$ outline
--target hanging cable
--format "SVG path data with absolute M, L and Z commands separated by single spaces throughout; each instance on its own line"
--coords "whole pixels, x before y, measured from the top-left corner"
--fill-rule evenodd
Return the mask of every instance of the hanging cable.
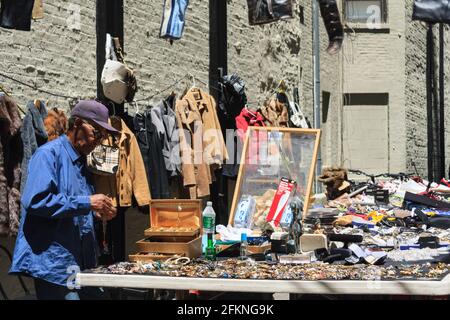
M 71 99 L 75 99 L 73 100 L 79 99 L 79 97 L 67 96 L 68 95 L 59 94 L 48 91 L 44 89 L 39 88 L 35 85 L 32 85 L 16 79 L 12 77 L 7 75 L 0 72 L 0 76 L 1 76 L 10 80 L 14 82 L 18 83 L 22 85 L 30 88 L 37 91 L 48 94 L 49 95 L 62 98 Z
M 129 103 L 133 103 L 138 102 L 151 100 L 152 98 L 156 97 L 162 93 L 163 93 L 174 87 L 187 78 L 193 78 L 208 87 L 218 91 L 218 92 L 222 91 L 220 89 L 214 86 L 209 85 L 205 82 L 198 78 L 189 74 L 187 74 L 177 80 L 173 83 L 168 86 L 149 96 L 129 102 Z
M 179 79 L 170 85 L 152 95 L 147 97 L 135 100 L 129 103 L 131 103 L 143 101 L 150 100 L 155 97 L 164 92 L 174 87 L 179 83 L 186 78 L 186 74 L 185 76 Z

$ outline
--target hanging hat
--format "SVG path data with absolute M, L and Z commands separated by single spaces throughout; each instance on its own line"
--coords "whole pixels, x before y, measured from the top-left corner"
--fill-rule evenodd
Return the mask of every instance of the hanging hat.
M 124 102 L 128 93 L 128 89 L 127 80 L 130 76 L 130 70 L 122 62 L 115 61 L 108 59 L 105 63 L 102 74 L 101 81 L 103 88 L 104 95 L 109 99 L 118 104 L 120 104 Z

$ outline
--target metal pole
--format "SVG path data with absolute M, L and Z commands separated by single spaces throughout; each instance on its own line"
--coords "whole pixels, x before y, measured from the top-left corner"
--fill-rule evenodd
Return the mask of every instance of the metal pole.
M 445 177 L 445 119 L 445 86 L 444 55 L 445 46 L 444 41 L 444 27 L 443 23 L 440 23 L 439 28 L 439 116 L 439 130 L 438 134 L 439 140 L 439 148 L 438 146 L 439 154 L 438 158 L 439 160 L 439 176 L 436 178 L 440 180 L 440 179 Z
M 321 125 L 321 94 L 320 71 L 320 39 L 319 16 L 319 9 L 317 0 L 312 0 L 313 20 L 313 50 L 314 82 L 314 128 L 320 129 Z M 316 171 L 316 175 L 315 192 L 319 194 L 322 190 L 321 184 L 317 183 L 317 178 L 321 173 L 322 168 L 321 149 L 319 148 L 317 160 Z
M 427 107 L 427 135 L 428 171 L 428 180 L 433 182 L 434 178 L 434 164 L 433 160 L 434 156 L 433 147 L 433 73 L 434 69 L 433 58 L 434 53 L 433 42 L 433 32 L 432 25 L 429 23 L 427 33 L 427 63 L 426 67 Z

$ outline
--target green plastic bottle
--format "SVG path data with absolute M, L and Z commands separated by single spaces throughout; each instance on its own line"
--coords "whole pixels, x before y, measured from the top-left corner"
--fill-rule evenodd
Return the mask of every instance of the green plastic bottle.
M 216 259 L 216 250 L 214 242 L 214 234 L 212 233 L 208 233 L 207 236 L 207 245 L 205 251 L 205 258 L 208 260 L 215 261 Z

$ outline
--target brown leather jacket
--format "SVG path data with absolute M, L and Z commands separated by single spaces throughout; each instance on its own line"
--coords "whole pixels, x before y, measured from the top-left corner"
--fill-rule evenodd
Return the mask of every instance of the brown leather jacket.
M 264 117 L 266 126 L 273 127 L 288 127 L 289 119 L 288 109 L 287 109 L 286 105 L 274 98 L 272 98 L 265 102 L 264 107 L 260 107 L 260 112 Z
M 216 104 L 213 97 L 200 89 L 194 88 L 187 92 L 185 96 L 176 102 L 176 115 L 180 138 L 180 148 L 182 167 L 183 182 L 184 186 L 189 188 L 191 198 L 204 197 L 210 195 L 210 190 L 209 186 L 212 182 L 212 171 L 220 167 L 228 157 L 228 155 L 216 111 Z
M 113 117 L 110 121 L 111 125 L 121 133 L 118 139 L 119 155 L 119 168 L 115 176 L 102 176 L 96 175 L 94 180 L 95 184 L 96 193 L 102 193 L 111 197 L 114 206 L 127 207 L 132 206 L 132 195 L 134 195 L 139 206 L 149 205 L 151 199 L 149 186 L 145 169 L 141 153 L 135 136 L 132 131 L 128 128 L 123 120 Z M 110 145 L 114 144 L 111 137 L 109 140 L 104 142 Z

